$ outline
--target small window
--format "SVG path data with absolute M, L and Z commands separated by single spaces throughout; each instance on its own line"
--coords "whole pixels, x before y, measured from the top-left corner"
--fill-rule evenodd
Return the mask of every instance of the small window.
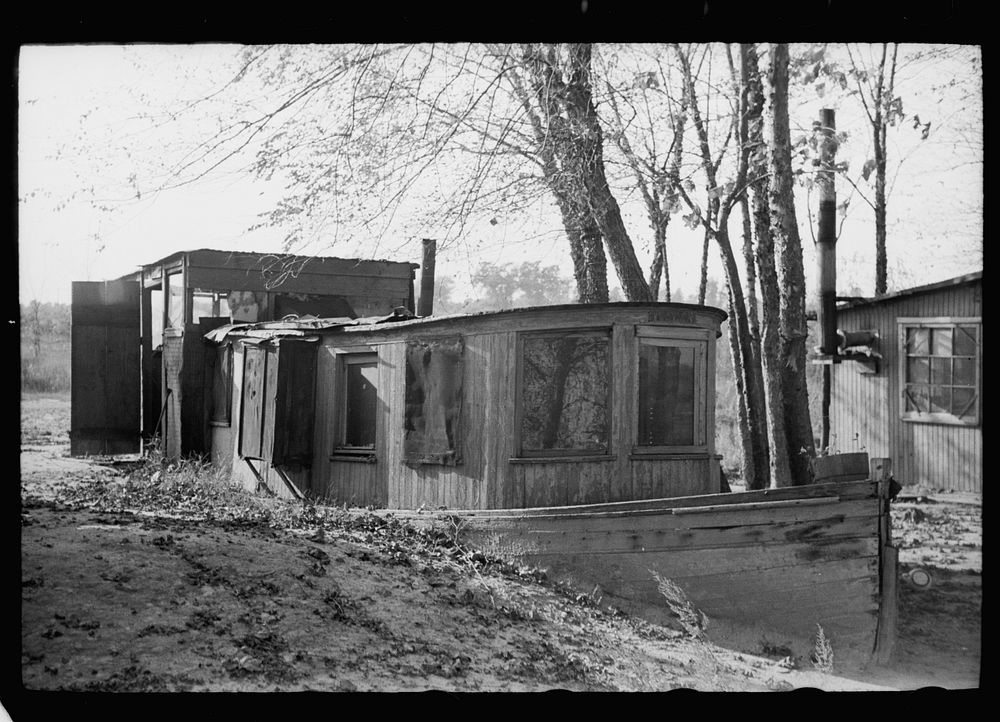
M 370 455 L 374 453 L 376 437 L 376 420 L 378 396 L 378 358 L 376 353 L 365 353 L 361 354 L 346 354 L 340 357 L 339 408 L 338 428 L 335 452 L 340 453 Z
M 460 428 L 462 413 L 463 365 L 464 344 L 460 337 L 428 341 L 408 341 L 406 347 L 406 371 L 404 437 L 404 459 L 410 463 L 455 465 L 460 462 Z
M 610 423 L 610 337 L 607 331 L 550 333 L 522 336 L 520 375 L 520 455 L 525 456 L 552 456 L 586 454 L 607 454 L 609 449 Z
M 901 416 L 904 420 L 948 424 L 975 425 L 979 422 L 979 409 L 981 325 L 977 320 L 956 319 L 931 322 L 904 320 L 900 323 L 902 404 Z
M 225 344 L 215 348 L 215 362 L 213 366 L 212 405 L 211 421 L 213 425 L 224 426 L 229 426 L 231 422 L 232 394 L 232 377 L 233 355 L 231 344 Z
M 182 274 L 178 272 L 167 274 L 167 292 L 166 296 L 167 308 L 167 321 L 166 326 L 169 328 L 182 329 L 184 324 L 184 288 L 182 282 Z
M 638 435 L 637 446 L 693 446 L 696 442 L 696 349 L 695 345 L 679 346 L 667 339 L 642 339 L 639 348 Z

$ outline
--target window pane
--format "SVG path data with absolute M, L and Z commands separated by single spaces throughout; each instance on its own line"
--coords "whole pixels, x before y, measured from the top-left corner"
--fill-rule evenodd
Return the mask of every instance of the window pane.
M 927 355 L 929 347 L 929 329 L 907 328 L 907 349 L 909 354 L 914 355 Z
M 168 292 L 167 296 L 168 316 L 168 327 L 175 328 L 183 328 L 183 290 L 180 273 L 173 273 L 167 275 L 167 280 Z
M 638 444 L 644 446 L 677 446 L 694 444 L 695 396 L 695 378 L 694 369 L 695 349 L 644 344 L 639 347 L 639 392 L 638 407 L 639 417 Z
M 975 394 L 974 389 L 954 388 L 952 400 L 953 408 L 953 413 L 961 418 L 975 418 L 977 413 L 977 402 L 975 399 Z
M 905 397 L 906 401 L 906 411 L 928 412 L 929 408 L 929 391 L 927 386 L 919 385 L 907 385 Z
M 608 444 L 609 342 L 607 337 L 538 337 L 525 339 L 523 349 L 521 450 L 529 451 L 556 450 L 605 451 Z
M 955 328 L 954 341 L 954 354 L 957 356 L 975 356 L 976 352 L 976 332 L 977 330 L 975 326 L 960 326 Z
M 930 411 L 936 413 L 951 413 L 951 391 L 950 387 L 930 386 Z
M 221 295 L 219 301 L 219 316 L 225 318 L 230 318 L 230 313 L 229 304 L 227 296 Z
M 929 379 L 929 360 L 926 358 L 907 358 L 907 381 L 919 383 L 927 383 Z
M 951 384 L 951 358 L 930 358 L 931 383 L 936 384 Z
M 931 330 L 931 353 L 935 356 L 950 356 L 952 353 L 952 340 L 953 328 L 935 328 Z
M 431 341 L 411 341 L 407 343 L 404 433 L 404 458 L 408 461 L 423 463 L 456 464 L 458 459 L 462 401 L 464 344 L 461 337 Z
M 344 442 L 345 446 L 374 448 L 375 440 L 375 425 L 377 402 L 377 363 L 365 363 L 363 364 L 347 364 L 346 369 L 346 404 Z
M 953 361 L 953 383 L 957 385 L 975 386 L 975 363 L 974 359 L 968 358 L 955 358 Z
M 197 324 L 201 317 L 213 317 L 213 294 L 193 294 L 192 303 L 193 322 Z

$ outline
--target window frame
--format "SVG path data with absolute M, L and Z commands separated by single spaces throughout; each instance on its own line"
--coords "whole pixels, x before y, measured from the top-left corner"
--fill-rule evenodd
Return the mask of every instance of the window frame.
M 631 419 L 632 455 L 638 457 L 688 454 L 708 454 L 709 443 L 708 374 L 709 331 L 705 329 L 686 329 L 673 327 L 637 326 L 633 351 L 633 397 L 635 404 Z M 689 445 L 639 445 L 640 376 L 639 371 L 641 345 L 687 348 L 694 348 L 694 410 L 693 415 L 694 431 L 693 435 L 694 443 Z
M 981 315 L 976 317 L 900 317 L 896 319 L 897 326 L 898 348 L 897 370 L 899 387 L 899 418 L 905 422 L 956 426 L 977 427 L 981 424 L 982 414 L 982 354 L 983 336 Z M 924 329 L 947 328 L 954 329 L 960 326 L 976 326 L 976 338 L 974 364 L 975 374 L 974 390 L 976 410 L 974 417 L 966 418 L 957 416 L 950 412 L 927 412 L 906 409 L 907 385 L 907 367 L 910 356 L 907 352 L 907 334 L 909 329 Z M 956 384 L 932 384 L 928 378 L 927 387 L 939 386 L 954 387 Z M 939 357 L 953 359 L 957 357 L 953 354 Z M 928 359 L 933 356 L 928 352 Z
M 346 443 L 348 384 L 348 371 L 350 366 L 374 366 L 377 377 L 379 366 L 379 353 L 373 350 L 337 353 L 335 402 L 336 406 L 335 427 L 331 457 L 347 458 L 370 461 L 375 459 L 379 437 L 378 430 L 378 409 L 373 416 L 373 442 L 371 446 L 351 446 Z M 376 396 L 378 393 L 378 386 L 376 386 Z
M 516 455 L 512 461 L 577 461 L 606 460 L 614 458 L 614 415 L 613 411 L 615 394 L 614 367 L 614 343 L 612 327 L 587 327 L 523 332 L 517 335 L 516 351 L 515 414 L 513 433 Z M 596 338 L 606 339 L 607 345 L 607 399 L 605 408 L 607 435 L 604 450 L 584 449 L 543 449 L 539 450 L 525 449 L 523 437 L 524 399 L 525 342 L 532 339 L 549 338 L 560 340 L 573 337 Z

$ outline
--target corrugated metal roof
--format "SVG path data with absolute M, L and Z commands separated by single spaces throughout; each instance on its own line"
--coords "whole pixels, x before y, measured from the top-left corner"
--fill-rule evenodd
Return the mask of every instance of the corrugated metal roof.
M 959 285 L 971 284 L 982 279 L 982 270 L 938 282 L 910 288 L 886 294 L 882 296 L 869 298 L 854 298 L 838 303 L 838 310 L 881 303 L 912 295 L 931 292 Z

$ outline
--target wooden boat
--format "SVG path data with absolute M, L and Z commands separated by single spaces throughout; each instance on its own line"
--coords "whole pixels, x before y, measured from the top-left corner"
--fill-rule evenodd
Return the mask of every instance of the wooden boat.
M 751 649 L 788 647 L 804 657 L 820 624 L 840 659 L 865 659 L 890 648 L 894 603 L 884 475 L 872 475 L 864 459 L 861 472 L 811 486 L 724 494 L 714 445 L 715 345 L 725 313 L 711 307 L 666 303 L 612 303 L 534 308 L 452 317 L 357 319 L 293 319 L 280 322 L 223 326 L 207 334 L 215 361 L 211 397 L 219 400 L 211 425 L 213 459 L 250 487 L 296 498 L 308 494 L 331 503 L 386 509 L 420 523 L 433 523 L 436 516 L 415 510 L 445 508 L 464 523 L 466 540 L 484 550 L 541 566 L 588 591 L 598 587 L 607 602 L 654 619 L 671 615 L 654 575 L 675 583 L 710 620 L 710 638 Z
M 708 619 L 707 636 L 711 641 L 742 650 L 787 654 L 808 661 L 819 626 L 832 645 L 838 665 L 860 666 L 889 659 L 895 637 L 896 551 L 891 544 L 888 511 L 889 481 L 871 479 L 823 483 L 799 487 L 603 504 L 509 510 L 450 510 L 431 513 L 393 512 L 416 524 L 459 523 L 463 542 L 485 552 L 544 569 L 551 578 L 564 581 L 614 607 L 668 625 L 675 616 L 659 588 L 658 578 L 671 580 Z

